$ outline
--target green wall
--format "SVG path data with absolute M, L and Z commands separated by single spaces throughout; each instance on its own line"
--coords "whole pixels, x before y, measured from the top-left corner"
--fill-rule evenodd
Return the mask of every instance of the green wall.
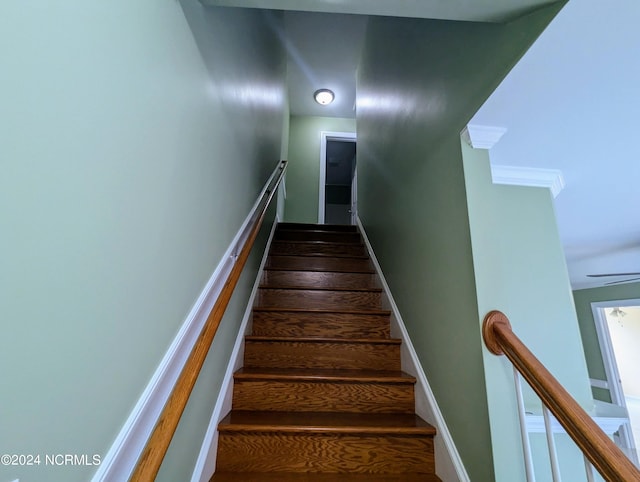
M 499 309 L 509 317 L 514 331 L 535 355 L 585 409 L 591 409 L 592 402 L 585 360 L 572 298 L 565 260 L 556 222 L 552 196 L 549 189 L 498 185 L 492 183 L 488 151 L 475 149 L 462 142 L 478 310 L 481 317 L 493 309 Z M 497 357 L 483 348 L 483 357 L 497 481 L 520 480 L 523 467 L 511 363 L 504 357 Z M 525 389 L 525 404 L 528 410 L 539 409 L 537 398 L 531 391 Z M 541 451 L 542 460 L 546 462 L 546 453 Z
M 0 217 L 2 228 L 0 256 L 0 366 L 2 370 L 2 395 L 0 399 L 0 453 L 105 455 L 194 303 L 253 204 L 258 193 L 280 156 L 285 92 L 285 55 L 270 27 L 281 22 L 259 10 L 205 9 L 195 0 L 115 0 L 107 2 L 68 1 L 36 4 L 7 0 L 0 3 Z M 179 428 L 180 450 L 171 454 L 159 480 L 187 480 L 190 476 L 244 308 L 244 299 L 237 299 L 226 317 L 184 422 L 189 429 Z M 96 467 L 0 467 L 0 480 L 87 481 Z M 239 292 L 245 298 L 254 276 L 250 273 L 243 278 Z
M 555 5 L 508 24 L 495 24 L 373 17 L 369 20 L 363 56 L 359 69 L 357 98 L 358 154 L 358 203 L 360 216 L 406 324 L 417 353 L 471 480 L 478 482 L 508 481 L 495 478 L 482 346 L 464 173 L 459 133 L 481 104 L 556 13 L 561 5 Z
M 319 178 L 320 172 L 320 144 L 322 131 L 343 132 L 356 132 L 356 126 L 355 119 L 303 116 L 291 116 L 290 123 L 289 152 L 288 150 L 289 162 L 286 181 L 287 197 L 285 211 L 285 220 L 289 222 L 318 223 Z
M 590 303 L 617 300 L 636 299 L 640 298 L 640 283 L 628 283 L 613 286 L 576 290 L 573 295 L 583 343 L 589 375 L 593 379 L 606 380 L 606 375 L 598 340 L 595 323 Z M 593 389 L 594 397 L 610 403 L 611 399 L 607 390 Z

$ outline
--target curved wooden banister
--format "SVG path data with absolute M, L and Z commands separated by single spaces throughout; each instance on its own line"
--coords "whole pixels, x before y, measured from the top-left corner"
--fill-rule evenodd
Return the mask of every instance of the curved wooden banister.
M 545 405 L 552 413 L 591 463 L 595 467 L 605 480 L 612 482 L 623 482 L 640 481 L 640 472 L 624 454 L 602 430 L 513 332 L 508 318 L 501 311 L 491 311 L 484 319 L 482 330 L 486 346 L 493 354 L 506 356 L 534 390 Z
M 204 362 L 227 306 L 264 220 L 268 208 L 284 175 L 286 169 L 287 161 L 280 161 L 263 195 L 257 212 L 253 219 L 249 233 L 237 256 L 235 263 L 225 282 L 223 287 L 190 354 L 138 461 L 130 480 L 137 482 L 152 482 L 156 477 Z

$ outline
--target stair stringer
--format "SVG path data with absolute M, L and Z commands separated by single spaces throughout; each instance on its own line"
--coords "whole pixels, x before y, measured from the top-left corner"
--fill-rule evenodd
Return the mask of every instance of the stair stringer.
M 383 298 L 391 312 L 391 336 L 402 340 L 401 349 L 401 360 L 402 370 L 416 378 L 415 391 L 415 406 L 416 414 L 432 425 L 436 427 L 437 433 L 434 440 L 436 475 L 441 478 L 443 482 L 471 482 L 447 426 L 414 348 L 399 310 L 394 300 L 381 268 L 359 217 L 357 217 L 357 223 L 370 258 L 374 266 L 383 290 Z
M 251 318 L 254 305 L 269 253 L 269 249 L 275 233 L 276 228 L 281 219 L 276 215 L 267 241 L 266 246 L 257 274 L 238 333 L 225 373 L 206 433 L 191 478 L 191 482 L 208 482 L 214 473 L 216 465 L 218 442 L 218 423 L 231 411 L 233 394 L 233 374 L 243 366 L 245 336 L 251 334 L 252 327 Z

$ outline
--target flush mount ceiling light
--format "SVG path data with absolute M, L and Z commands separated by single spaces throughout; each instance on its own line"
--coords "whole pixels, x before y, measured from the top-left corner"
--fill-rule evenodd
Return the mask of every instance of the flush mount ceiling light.
M 608 314 L 618 319 L 620 326 L 623 326 L 622 317 L 626 316 L 627 313 L 623 311 L 618 307 L 616 307 L 612 309 L 612 311 Z
M 327 89 L 318 89 L 314 94 L 314 98 L 316 102 L 322 105 L 327 105 L 334 101 L 334 94 L 331 90 Z
M 622 310 L 618 307 L 617 307 L 613 309 L 612 310 L 609 314 L 612 316 L 620 318 L 626 316 L 627 313 Z

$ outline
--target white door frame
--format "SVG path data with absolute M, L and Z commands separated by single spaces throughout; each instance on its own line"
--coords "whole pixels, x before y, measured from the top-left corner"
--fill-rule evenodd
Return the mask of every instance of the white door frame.
M 326 149 L 328 141 L 337 141 L 356 142 L 356 132 L 345 132 L 321 131 L 320 156 L 319 194 L 318 213 L 318 224 L 324 224 L 325 220 L 325 194 L 326 172 Z M 354 177 L 353 183 L 357 182 L 355 177 Z
M 357 164 L 356 168 L 353 174 L 352 180 L 351 193 L 351 203 L 350 210 L 351 224 L 356 226 L 357 222 Z
M 592 386 L 598 386 L 609 390 L 611 398 L 613 404 L 626 408 L 626 403 L 620 377 L 617 363 L 606 318 L 605 309 L 612 308 L 630 306 L 640 306 L 640 299 L 627 299 L 623 300 L 616 300 L 591 303 L 592 312 L 606 375 L 606 384 L 593 383 L 598 381 L 592 380 Z M 635 444 L 630 433 L 630 424 L 625 424 L 621 429 L 620 436 L 624 445 L 629 448 L 634 449 Z
M 610 391 L 612 402 L 617 405 L 626 406 L 617 364 L 610 335 L 605 316 L 604 309 L 609 308 L 632 306 L 640 306 L 640 299 L 627 299 L 625 300 L 616 300 L 591 303 L 592 312 L 606 375 L 607 379 L 608 389 Z

